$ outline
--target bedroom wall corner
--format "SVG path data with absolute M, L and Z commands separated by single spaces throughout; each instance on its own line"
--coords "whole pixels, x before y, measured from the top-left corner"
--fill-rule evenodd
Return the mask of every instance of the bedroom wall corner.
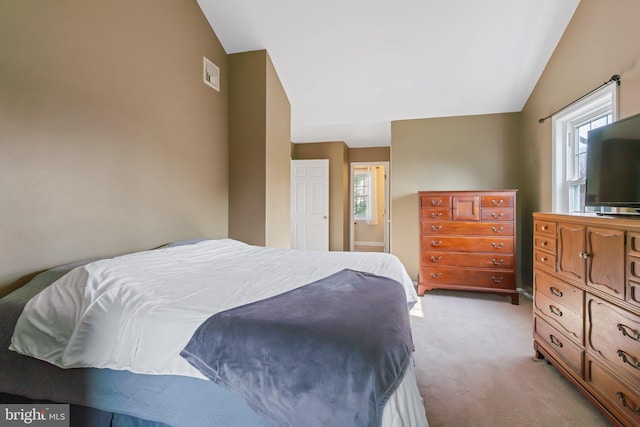
M 5 249 L 0 260 L 0 294 L 34 272 L 71 261 L 147 249 L 170 241 L 205 236 L 226 238 L 228 231 L 228 144 L 227 55 L 196 2 L 164 0 L 85 2 L 62 0 L 45 4 L 37 0 L 0 2 L 0 50 L 3 56 L 0 71 L 0 193 L 3 199 L 0 205 L 0 239 Z M 221 67 L 221 89 L 218 93 L 202 82 L 203 55 Z
M 266 50 L 229 54 L 230 80 L 230 92 L 229 105 L 230 117 L 229 140 L 229 237 L 251 244 L 290 248 L 290 207 L 291 109 L 287 96 Z

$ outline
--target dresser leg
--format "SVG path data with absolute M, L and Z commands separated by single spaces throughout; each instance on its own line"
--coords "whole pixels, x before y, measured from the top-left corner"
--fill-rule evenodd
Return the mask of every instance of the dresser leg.
M 510 295 L 511 299 L 511 303 L 514 305 L 519 305 L 519 293 L 516 292 L 516 293 Z

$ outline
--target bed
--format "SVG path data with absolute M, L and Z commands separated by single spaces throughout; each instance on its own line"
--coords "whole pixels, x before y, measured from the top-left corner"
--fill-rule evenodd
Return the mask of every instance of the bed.
M 0 403 L 55 402 L 72 404 L 72 425 L 121 426 L 250 426 L 309 425 L 378 425 L 386 427 L 427 426 L 427 422 L 414 373 L 408 311 L 417 300 L 413 284 L 399 260 L 391 254 L 335 252 L 310 252 L 252 246 L 230 239 L 205 239 L 178 243 L 119 257 L 68 264 L 43 272 L 21 288 L 0 299 Z M 312 334 L 327 341 L 311 341 Z M 343 317 L 336 328 L 336 314 Z M 259 375 L 246 367 L 255 365 Z

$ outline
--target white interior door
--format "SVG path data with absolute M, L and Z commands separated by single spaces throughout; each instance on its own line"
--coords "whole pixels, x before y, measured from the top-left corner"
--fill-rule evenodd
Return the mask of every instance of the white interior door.
M 291 160 L 291 248 L 295 249 L 328 251 L 329 245 L 329 159 L 320 160 Z

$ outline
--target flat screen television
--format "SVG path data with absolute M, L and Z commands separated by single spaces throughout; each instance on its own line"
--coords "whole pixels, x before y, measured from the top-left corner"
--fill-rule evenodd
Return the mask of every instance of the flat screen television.
M 636 209 L 628 214 L 640 215 L 640 114 L 638 114 L 590 131 L 587 140 L 587 155 L 585 201 L 585 206 L 593 206 Z

